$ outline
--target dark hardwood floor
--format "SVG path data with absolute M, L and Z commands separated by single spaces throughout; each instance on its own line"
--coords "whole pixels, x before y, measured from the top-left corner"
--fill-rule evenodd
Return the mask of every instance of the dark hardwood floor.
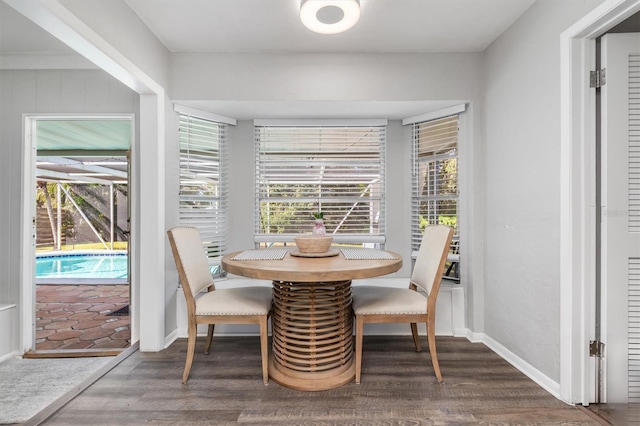
M 362 381 L 360 385 L 353 383 L 330 391 L 304 392 L 289 389 L 272 382 L 267 386 L 262 385 L 258 337 L 215 337 L 210 355 L 201 354 L 204 338 L 199 342 L 190 380 L 185 386 L 181 382 L 187 340 L 180 339 L 164 351 L 157 353 L 136 352 L 100 379 L 43 423 L 47 425 L 130 425 L 153 424 L 190 425 L 228 425 L 243 424 L 266 425 L 432 425 L 466 424 L 511 425 L 593 425 L 602 424 L 583 410 L 559 401 L 482 344 L 472 343 L 464 338 L 438 337 L 437 341 L 444 384 L 438 384 L 435 379 L 425 341 L 422 353 L 415 353 L 411 337 L 365 336 Z
M 606 420 L 607 424 L 618 426 L 627 425 L 640 425 L 640 403 L 619 404 L 613 403 L 608 404 L 591 404 L 588 408 L 591 412 L 596 414 L 602 419 Z

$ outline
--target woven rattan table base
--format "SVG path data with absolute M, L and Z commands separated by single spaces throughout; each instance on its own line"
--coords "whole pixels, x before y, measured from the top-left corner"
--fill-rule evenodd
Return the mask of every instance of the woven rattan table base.
M 284 386 L 300 390 L 325 390 L 341 386 L 352 381 L 355 374 L 353 344 L 353 319 L 351 309 L 351 280 L 335 282 L 309 283 L 297 283 L 278 281 L 273 281 L 273 298 L 274 302 L 272 317 L 273 343 L 269 369 L 271 379 Z

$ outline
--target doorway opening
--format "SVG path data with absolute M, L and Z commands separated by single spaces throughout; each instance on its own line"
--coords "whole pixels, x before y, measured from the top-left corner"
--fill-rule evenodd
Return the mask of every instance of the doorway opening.
M 131 337 L 129 303 L 130 298 L 129 235 L 129 155 L 132 138 L 132 117 L 71 117 L 65 118 L 37 118 L 33 120 L 33 142 L 35 148 L 34 192 L 34 279 L 35 297 L 33 341 L 32 351 L 27 352 L 26 357 L 77 356 L 95 356 L 116 355 L 130 345 Z
M 626 130 L 628 126 L 610 122 L 609 117 L 626 118 L 627 114 L 617 112 L 606 118 L 596 114 L 596 92 L 593 87 L 598 85 L 597 74 L 605 70 L 607 90 L 611 90 L 612 80 L 619 84 L 625 82 L 628 78 L 610 78 L 611 67 L 609 60 L 596 67 L 596 40 L 640 11 L 640 0 L 612 0 L 603 3 L 562 34 L 562 135 L 563 155 L 562 165 L 563 222 L 561 243 L 564 263 L 570 264 L 561 274 L 562 333 L 561 354 L 561 382 L 564 400 L 587 406 L 612 423 L 625 425 L 634 408 L 632 403 L 622 402 L 625 411 L 611 417 L 602 414 L 612 414 L 613 393 L 625 388 L 611 383 L 612 373 L 617 375 L 621 364 L 612 357 L 612 347 L 616 353 L 621 345 L 611 342 L 611 320 L 628 319 L 624 312 L 626 304 L 616 302 L 610 298 L 611 281 L 622 285 L 628 280 L 609 277 L 611 271 L 621 274 L 629 270 L 608 264 L 617 256 L 603 250 L 604 243 L 609 247 L 633 247 L 626 240 L 610 238 L 609 225 L 629 215 L 621 212 L 630 211 L 626 206 L 621 209 L 604 197 L 609 190 L 601 179 L 612 171 L 625 172 L 624 162 L 615 164 L 613 169 L 603 170 L 600 158 L 611 145 L 603 146 L 596 150 L 596 126 L 606 125 L 608 129 Z M 623 113 L 628 101 L 615 102 Z M 600 280 L 600 289 L 596 291 L 596 277 Z M 597 378 L 598 363 L 603 377 Z M 596 78 L 592 85 L 589 80 L 590 74 Z M 626 325 L 613 331 L 626 331 Z M 598 330 L 604 341 L 598 343 Z M 627 186 L 618 184 L 616 191 Z M 596 401 L 607 401 L 603 404 L 592 404 Z

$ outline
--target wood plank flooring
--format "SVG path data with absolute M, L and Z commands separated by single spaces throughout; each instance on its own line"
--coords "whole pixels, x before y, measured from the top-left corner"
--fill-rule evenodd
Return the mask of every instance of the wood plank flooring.
M 590 411 L 608 422 L 608 424 L 617 426 L 628 425 L 640 425 L 640 403 L 618 404 L 612 403 L 610 404 L 591 404 L 588 408 Z
M 533 425 L 595 425 L 600 424 L 583 411 L 556 399 L 482 344 L 469 342 L 466 338 L 438 337 L 437 341 L 444 384 L 438 384 L 434 376 L 425 341 L 423 353 L 415 353 L 410 336 L 365 336 L 361 385 L 352 383 L 334 390 L 315 392 L 302 392 L 289 389 L 272 382 L 267 386 L 262 385 L 258 337 L 216 337 L 209 355 L 202 355 L 203 339 L 199 341 L 190 380 L 185 386 L 180 383 L 185 358 L 186 340 L 180 339 L 160 353 L 134 353 L 43 423 L 47 425 L 138 425 L 143 424 L 208 425 L 446 425 L 450 424 Z

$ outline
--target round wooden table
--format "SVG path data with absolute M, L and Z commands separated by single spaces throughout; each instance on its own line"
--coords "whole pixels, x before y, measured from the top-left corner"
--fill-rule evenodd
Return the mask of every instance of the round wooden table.
M 353 342 L 353 325 L 351 287 L 351 280 L 385 275 L 399 270 L 403 264 L 401 256 L 392 252 L 387 252 L 392 259 L 360 260 L 346 259 L 341 252 L 337 256 L 312 258 L 292 256 L 288 251 L 283 259 L 263 260 L 232 260 L 243 251 L 239 251 L 223 256 L 222 267 L 229 273 L 252 278 L 273 280 L 272 351 L 269 362 L 269 374 L 271 379 L 284 386 L 298 390 L 313 391 L 332 389 L 351 382 L 355 377 Z

